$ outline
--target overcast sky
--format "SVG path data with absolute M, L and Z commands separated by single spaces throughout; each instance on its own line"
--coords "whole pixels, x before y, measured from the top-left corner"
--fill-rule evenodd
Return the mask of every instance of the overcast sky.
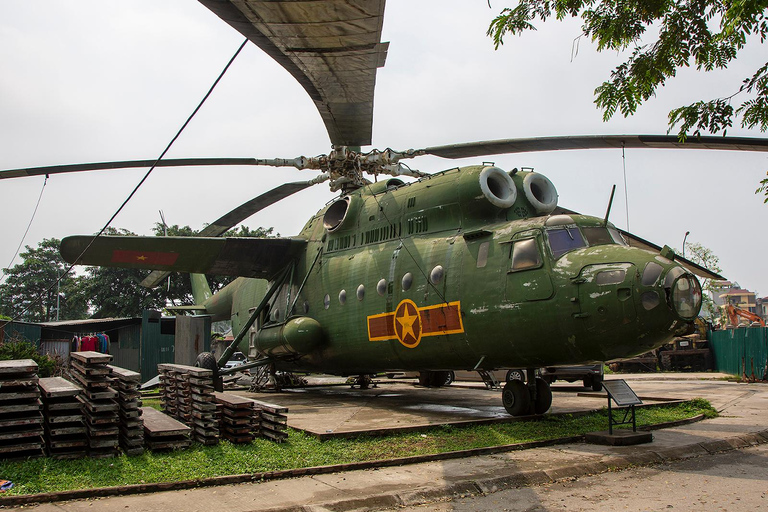
M 157 158 L 244 38 L 195 0 L 138 0 L 115 2 L 80 0 L 76 2 L 4 0 L 0 3 L 0 169 L 109 160 Z M 579 134 L 664 134 L 668 109 L 697 100 L 730 95 L 765 60 L 765 48 L 754 45 L 724 72 L 704 74 L 684 70 L 631 118 L 617 117 L 606 124 L 593 102 L 593 91 L 624 56 L 609 52 L 598 54 L 589 40 L 579 40 L 577 56 L 571 58 L 580 24 L 549 22 L 495 51 L 484 31 L 504 4 L 485 0 L 389 0 L 386 9 L 383 40 L 391 42 L 385 67 L 378 70 L 373 135 L 374 147 L 403 149 L 490 139 Z M 762 295 L 768 295 L 765 223 L 768 206 L 754 192 L 768 169 L 766 153 L 647 150 L 626 151 L 629 230 L 646 239 L 679 248 L 685 236 L 715 251 L 725 276 Z M 282 68 L 250 43 L 167 157 L 233 157 L 286 158 L 327 153 L 330 145 L 319 115 L 303 89 Z M 163 209 L 167 222 L 199 228 L 241 203 L 281 183 L 309 179 L 315 172 L 268 168 L 183 168 L 156 170 L 112 225 L 148 235 Z M 531 167 L 549 177 L 558 189 L 561 206 L 602 217 L 613 183 L 618 186 L 611 219 L 618 227 L 627 228 L 621 150 L 593 150 L 499 156 L 454 161 L 425 156 L 408 164 L 427 173 L 488 160 L 505 169 Z M 44 238 L 97 232 L 140 180 L 146 170 L 122 170 L 51 176 L 25 244 L 34 246 Z M 25 231 L 44 181 L 44 177 L 0 181 L 0 268 L 8 265 Z M 321 184 L 265 210 L 246 222 L 251 226 L 272 226 L 283 235 L 296 235 L 309 216 L 334 196 Z M 758 132 L 732 129 L 729 135 L 766 136 Z

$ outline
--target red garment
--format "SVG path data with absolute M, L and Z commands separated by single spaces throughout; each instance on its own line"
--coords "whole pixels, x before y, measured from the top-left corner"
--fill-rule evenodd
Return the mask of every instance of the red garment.
M 81 351 L 97 351 L 98 340 L 95 336 L 86 336 L 81 338 Z

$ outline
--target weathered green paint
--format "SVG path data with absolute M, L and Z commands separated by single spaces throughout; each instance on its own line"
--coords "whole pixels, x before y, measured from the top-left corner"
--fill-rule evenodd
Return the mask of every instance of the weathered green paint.
M 680 265 L 656 253 L 615 243 L 603 219 L 578 215 L 565 216 L 533 215 L 543 205 L 529 201 L 522 183 L 531 173 L 492 171 L 503 183 L 482 181 L 484 166 L 452 169 L 409 184 L 390 179 L 355 190 L 316 213 L 296 238 L 202 243 L 207 255 L 197 260 L 191 252 L 197 243 L 156 237 L 118 242 L 105 241 L 83 257 L 107 265 L 134 257 L 162 260 L 178 250 L 177 263 L 157 265 L 158 270 L 182 270 L 184 265 L 202 272 L 216 268 L 261 279 L 239 278 L 202 304 L 216 318 L 231 317 L 236 335 L 269 289 L 269 281 L 288 267 L 289 275 L 247 336 L 252 358 L 260 355 L 254 340 L 257 328 L 264 329 L 263 346 L 279 346 L 280 368 L 341 374 L 358 374 L 389 370 L 434 370 L 545 366 L 603 361 L 642 353 L 668 341 L 686 324 L 672 308 L 665 276 L 685 273 Z M 583 237 L 602 229 L 600 237 L 560 254 L 550 247 Z M 652 263 L 661 269 L 661 278 L 643 285 L 643 270 Z M 304 318 L 312 321 L 293 321 L 289 332 L 280 328 L 287 320 Z M 303 352 L 289 347 L 292 343 L 307 348 Z M 431 283 L 432 272 L 442 277 Z M 422 319 L 431 331 L 422 331 Z
M 762 380 L 768 371 L 768 328 L 760 327 L 746 327 L 742 328 L 714 331 L 709 332 L 710 347 L 713 352 L 715 371 L 741 376 L 755 377 Z
M 320 263 L 311 271 L 292 315 L 313 317 L 324 329 L 321 347 L 285 365 L 290 368 L 349 374 L 395 369 L 472 369 L 482 360 L 482 368 L 538 366 L 604 360 L 640 353 L 664 343 L 683 325 L 665 303 L 661 289 L 661 303 L 654 312 L 643 310 L 638 299 L 643 292 L 660 287 L 639 285 L 640 273 L 647 262 L 659 262 L 658 254 L 618 245 L 602 245 L 575 250 L 553 262 L 546 245 L 545 217 L 518 218 L 514 211 L 526 215 L 533 209 L 521 192 L 513 206 L 505 211 L 487 203 L 476 181 L 481 167 L 450 170 L 439 176 L 387 191 L 387 181 L 350 193 L 348 214 L 342 225 L 330 234 L 322 227 L 323 209 L 308 222 L 300 236 L 308 241 L 306 255 L 298 260 L 292 287 L 286 286 L 276 304 L 282 308 L 307 274 L 312 255 L 320 248 L 324 250 Z M 408 348 L 397 340 L 369 341 L 367 317 L 393 311 L 403 299 L 412 300 L 419 308 L 460 301 L 464 332 L 423 338 L 416 348 Z M 531 237 L 546 257 L 538 268 L 510 273 L 511 242 Z M 594 281 L 598 272 L 620 269 L 627 273 L 622 282 L 599 287 Z M 436 287 L 428 283 L 430 271 L 439 264 L 444 270 L 444 278 Z M 602 219 L 573 215 L 578 226 L 602 226 Z M 251 299 L 234 308 L 236 318 L 242 318 L 256 302 Z M 409 291 L 402 288 L 403 275 L 410 272 L 414 281 Z M 383 279 L 388 283 L 385 295 L 377 294 L 377 283 Z M 252 285 L 242 284 L 233 297 L 249 292 Z M 485 243 L 485 265 L 478 269 L 478 259 Z M 669 261 L 660 263 L 667 270 L 678 265 Z M 362 301 L 357 298 L 358 287 L 365 287 Z M 330 298 L 327 310 L 323 304 L 326 293 Z M 522 182 L 523 172 L 513 178 Z M 338 296 L 347 294 L 344 305 Z M 278 324 L 285 319 L 273 317 Z

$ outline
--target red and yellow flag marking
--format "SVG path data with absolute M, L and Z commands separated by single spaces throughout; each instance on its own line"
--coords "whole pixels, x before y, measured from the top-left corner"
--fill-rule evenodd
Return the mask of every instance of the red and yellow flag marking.
M 137 251 L 125 250 L 114 250 L 112 256 L 111 263 L 130 263 L 150 265 L 173 265 L 178 258 L 179 254 L 170 252 Z
M 394 312 L 367 316 L 369 341 L 382 341 L 396 339 L 407 348 L 416 348 L 423 337 L 460 333 L 464 331 L 460 308 L 460 301 L 419 308 L 413 301 L 406 299 L 399 303 Z

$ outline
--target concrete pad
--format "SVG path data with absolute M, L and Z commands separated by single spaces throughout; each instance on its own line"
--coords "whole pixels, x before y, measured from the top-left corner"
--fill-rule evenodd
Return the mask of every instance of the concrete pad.
M 501 391 L 488 389 L 478 382 L 440 388 L 427 388 L 416 386 L 412 381 L 388 380 L 378 381 L 378 387 L 362 390 L 336 385 L 313 386 L 274 393 L 251 393 L 237 390 L 233 393 L 250 398 L 274 402 L 289 408 L 288 426 L 322 438 L 377 433 L 385 434 L 400 430 L 409 430 L 441 425 L 521 421 L 508 415 L 501 403 Z M 584 413 L 600 409 L 607 405 L 607 395 L 603 393 L 591 393 L 587 396 L 578 396 L 584 389 L 580 386 L 563 386 L 553 385 L 553 404 L 548 414 L 571 413 Z M 664 397 L 659 403 L 671 399 L 689 399 L 701 395 L 696 388 L 696 381 L 689 381 L 659 384 L 655 382 L 643 381 L 637 383 L 650 394 Z M 664 392 L 669 389 L 675 390 L 667 397 Z M 330 382 L 326 379 L 319 382 Z
M 629 446 L 653 442 L 653 436 L 651 432 L 639 431 L 634 431 L 623 429 L 616 429 L 612 433 L 608 431 L 590 432 L 585 434 L 585 439 L 587 443 L 601 444 L 615 446 Z

